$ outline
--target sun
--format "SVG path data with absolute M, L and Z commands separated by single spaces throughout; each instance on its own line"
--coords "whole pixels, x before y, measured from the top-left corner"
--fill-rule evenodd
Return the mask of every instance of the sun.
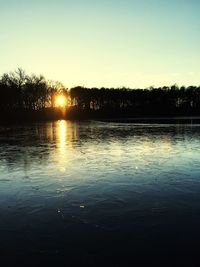
M 55 102 L 55 106 L 58 107 L 62 107 L 63 108 L 67 106 L 67 99 L 64 95 L 60 95 L 56 97 Z

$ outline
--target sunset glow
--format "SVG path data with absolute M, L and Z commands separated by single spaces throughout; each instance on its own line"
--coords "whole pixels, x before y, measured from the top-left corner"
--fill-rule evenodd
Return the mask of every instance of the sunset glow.
M 56 97 L 55 103 L 56 107 L 60 107 L 63 108 L 67 106 L 67 99 L 64 95 L 60 95 Z
M 0 74 L 21 67 L 26 69 L 28 73 L 42 74 L 49 79 L 60 81 L 69 88 L 80 85 L 88 87 L 121 87 L 140 88 L 152 86 L 169 86 L 176 83 L 180 86 L 199 85 L 200 67 L 200 51 L 199 47 L 200 37 L 199 31 L 200 25 L 199 15 L 200 11 L 200 0 L 138 0 L 101 1 L 93 0 L 83 1 L 79 0 L 75 1 L 58 1 L 32 0 L 15 0 L 5 1 L 1 0 L 0 9 L 1 37 L 0 47 L 1 57 Z

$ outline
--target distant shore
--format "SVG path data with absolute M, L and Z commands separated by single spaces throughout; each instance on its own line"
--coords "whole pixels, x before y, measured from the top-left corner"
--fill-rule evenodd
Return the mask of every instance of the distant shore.
M 196 123 L 200 123 L 200 116 L 153 116 L 127 117 L 123 117 L 111 116 L 104 114 L 84 113 L 68 112 L 66 111 L 64 112 L 58 109 L 53 109 L 49 108 L 44 110 L 38 111 L 30 111 L 6 112 L 5 114 L 1 114 L 0 119 L 0 124 L 14 123 L 31 122 L 41 122 L 41 121 L 45 122 L 49 121 L 66 120 L 72 120 L 81 121 L 92 120 L 110 123 L 110 122 L 117 123 L 164 123 L 162 124 L 175 123 L 179 124 L 187 123 L 191 124 Z
M 132 122 L 151 123 L 172 121 L 187 122 L 191 123 L 191 118 L 200 116 L 200 86 L 179 86 L 175 84 L 170 86 L 142 88 L 127 88 L 123 87 L 119 88 L 87 88 L 82 86 L 78 86 L 68 89 L 62 83 L 49 81 L 42 76 L 31 75 L 27 75 L 23 69 L 19 68 L 15 71 L 10 73 L 4 73 L 0 79 L 0 122 L 7 123 L 11 122 L 38 121 L 49 121 L 65 119 L 70 120 L 99 120 L 109 122 Z

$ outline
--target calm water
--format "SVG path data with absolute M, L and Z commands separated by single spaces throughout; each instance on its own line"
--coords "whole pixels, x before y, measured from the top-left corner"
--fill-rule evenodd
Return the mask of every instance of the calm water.
M 24 124 L 0 127 L 0 242 L 1 254 L 9 261 L 23 260 L 29 266 L 34 260 L 34 267 L 39 262 L 48 266 L 51 262 L 55 267 L 58 262 L 66 266 L 84 265 L 89 266 L 132 266 L 137 261 L 145 258 L 154 263 L 160 262 L 162 266 L 166 261 L 172 266 L 181 266 L 187 262 L 187 266 L 199 266 L 200 262 L 196 265 L 194 260 L 199 251 L 200 239 L 200 124 L 148 124 L 58 121 L 56 122 Z

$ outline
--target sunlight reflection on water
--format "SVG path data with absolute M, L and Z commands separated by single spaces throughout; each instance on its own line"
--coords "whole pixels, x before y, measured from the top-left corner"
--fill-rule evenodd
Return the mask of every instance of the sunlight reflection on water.
M 57 132 L 57 136 L 59 148 L 61 154 L 64 154 L 66 146 L 67 140 L 66 141 L 67 137 L 67 122 L 64 120 L 62 120 L 58 122 L 58 126 L 56 128 Z
M 56 132 L 58 143 L 57 143 L 59 151 L 56 153 L 56 157 L 58 158 L 59 165 L 59 169 L 61 172 L 65 172 L 66 171 L 66 167 L 65 166 L 66 162 L 65 157 L 67 157 L 66 153 L 65 152 L 67 148 L 66 147 L 67 141 L 66 143 L 67 135 L 67 122 L 64 120 L 62 120 L 58 122 L 58 126 L 56 128 Z

